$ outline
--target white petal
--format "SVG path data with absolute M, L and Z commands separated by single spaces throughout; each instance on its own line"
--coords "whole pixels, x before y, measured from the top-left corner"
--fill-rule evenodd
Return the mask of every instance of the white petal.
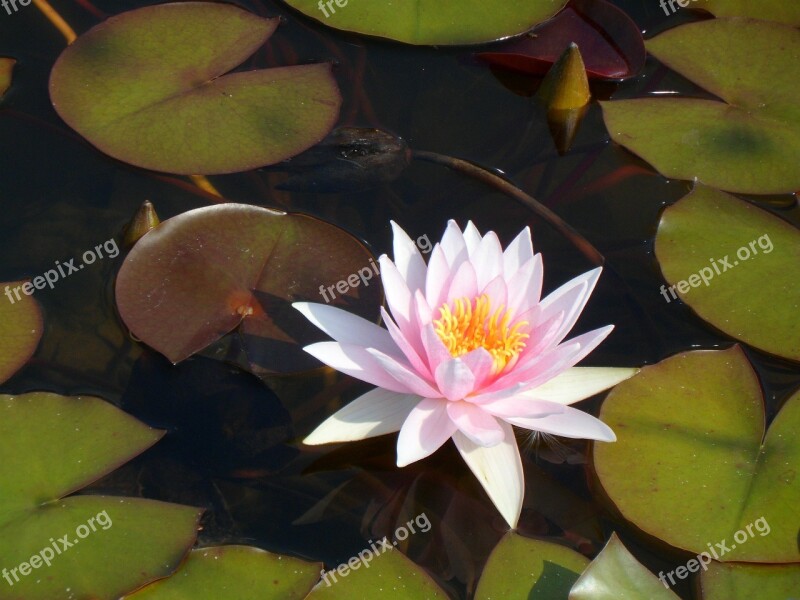
M 523 265 L 533 257 L 533 248 L 530 229 L 529 227 L 525 227 L 506 249 L 503 256 L 504 266 L 504 275 L 506 280 L 510 280 L 519 269 Z
M 388 331 L 362 318 L 338 308 L 321 304 L 299 302 L 292 304 L 294 308 L 301 312 L 308 320 L 336 341 L 345 344 L 351 344 L 374 348 L 392 356 L 399 356 L 399 350 Z
M 463 434 L 476 444 L 486 447 L 494 446 L 502 442 L 505 438 L 505 432 L 500 423 L 495 417 L 475 405 L 468 402 L 462 401 L 458 402 L 448 402 L 446 406 L 448 414 L 452 420 Z
M 388 314 L 385 308 L 381 307 L 381 313 L 383 321 L 386 326 L 393 341 L 414 369 L 426 380 L 433 381 L 433 375 L 427 365 L 414 346 L 403 334 Z
M 476 382 L 475 376 L 465 362 L 457 358 L 452 358 L 439 364 L 436 369 L 434 374 L 438 389 L 445 398 L 452 401 L 462 400 L 474 390 Z
M 366 349 L 366 352 L 370 354 L 377 362 L 383 370 L 396 380 L 404 389 L 412 393 L 428 398 L 441 398 L 441 393 L 427 382 L 424 377 L 416 372 L 411 368 L 392 357 L 372 349 Z
M 542 318 L 546 319 L 553 315 L 561 312 L 565 312 L 565 318 L 555 338 L 555 344 L 563 340 L 578 320 L 596 285 L 602 272 L 602 268 L 598 267 L 571 280 L 550 294 L 541 301 Z
M 463 231 L 463 235 L 468 252 L 470 256 L 475 252 L 481 241 L 482 237 L 472 221 L 468 221 L 467 225 Z
M 314 445 L 341 442 L 355 441 L 387 434 L 399 431 L 409 414 L 422 399 L 418 396 L 395 393 L 381 388 L 377 388 L 359 397 L 332 415 L 303 440 L 303 444 Z
M 470 258 L 470 262 L 473 264 L 477 277 L 477 287 L 478 291 L 482 291 L 492 280 L 503 275 L 503 253 L 501 244 L 496 234 L 492 230 L 485 235 L 477 249 Z
M 505 438 L 500 444 L 490 447 L 482 447 L 476 444 L 458 430 L 453 435 L 453 439 L 461 455 L 503 517 L 512 528 L 516 528 L 521 513 L 524 490 L 524 477 L 520 455 L 512 427 L 505 422 L 500 423 L 505 433 Z
M 427 268 L 416 244 L 394 221 L 390 221 L 393 231 L 393 237 L 394 261 L 400 273 L 405 280 L 409 289 L 412 293 L 419 288 L 424 290 Z
M 463 262 L 454 275 L 446 296 L 446 301 L 451 304 L 455 299 L 467 298 L 471 301 L 477 294 L 477 277 L 476 272 L 473 266 L 470 262 Z
M 368 349 L 354 345 L 346 345 L 335 342 L 321 342 L 304 347 L 304 350 L 325 364 L 336 370 L 371 384 L 393 391 L 403 393 L 413 393 L 411 389 L 400 383 L 386 371 L 380 363 L 370 354 Z
M 425 296 L 429 305 L 435 308 L 439 307 L 446 301 L 446 294 L 451 284 L 452 274 L 449 264 L 440 245 L 436 244 L 431 254 L 429 261 L 426 279 Z
M 508 281 L 508 309 L 515 318 L 527 312 L 540 302 L 543 280 L 543 270 L 541 254 L 538 254 L 524 264 L 520 268 Z
M 579 439 L 589 439 L 610 442 L 616 441 L 616 436 L 610 427 L 592 415 L 565 405 L 565 413 L 540 418 L 511 418 L 505 419 L 510 423 L 528 429 L 565 437 Z
M 521 395 L 534 400 L 542 400 L 567 405 L 583 400 L 608 389 L 629 378 L 636 374 L 640 370 L 633 368 L 592 367 L 573 367 L 534 389 L 521 393 Z
M 404 278 L 395 265 L 386 255 L 382 255 L 379 259 L 382 282 L 386 298 L 386 303 L 396 323 L 401 330 L 408 338 L 408 331 L 411 320 L 411 309 L 412 295 L 408 287 Z
M 443 251 L 452 271 L 455 271 L 464 261 L 468 260 L 468 252 L 462 232 L 454 220 L 450 220 L 440 243 Z
M 424 399 L 413 409 L 401 428 L 397 448 L 397 466 L 402 467 L 429 456 L 444 444 L 453 434 L 456 430 L 456 426 L 449 417 L 446 410 L 447 401 L 443 399 Z

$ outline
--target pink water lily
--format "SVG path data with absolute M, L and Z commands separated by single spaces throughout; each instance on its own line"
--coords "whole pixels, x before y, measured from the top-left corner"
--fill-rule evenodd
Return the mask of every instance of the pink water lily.
M 337 308 L 321 304 L 295 303 L 295 307 L 335 341 L 309 345 L 305 350 L 334 369 L 377 386 L 331 416 L 303 441 L 311 445 L 358 440 L 399 431 L 396 463 L 401 467 L 431 455 L 450 438 L 503 517 L 515 529 L 521 512 L 524 488 L 521 458 L 512 426 L 566 437 L 615 442 L 614 431 L 594 417 L 568 405 L 605 390 L 635 374 L 635 369 L 574 367 L 610 334 L 612 325 L 563 341 L 578 319 L 601 274 L 599 268 L 579 276 L 541 299 L 543 267 L 540 253 L 534 255 L 530 232 L 526 227 L 504 252 L 494 231 L 482 236 L 470 221 L 463 232 L 451 220 L 440 243 L 434 246 L 427 266 L 412 239 L 394 222 L 394 262 L 384 255 L 378 259 L 389 312 L 381 310 L 386 329 Z

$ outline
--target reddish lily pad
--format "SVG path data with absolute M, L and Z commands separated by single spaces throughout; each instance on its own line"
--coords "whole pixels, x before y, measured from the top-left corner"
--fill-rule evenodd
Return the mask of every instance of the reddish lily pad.
M 126 597 L 125 600 L 216 600 L 229 598 L 239 600 L 299 600 L 304 599 L 319 578 L 321 563 L 309 563 L 295 558 L 277 555 L 252 547 L 234 545 L 194 549 L 177 572 L 170 578 L 156 582 Z
M 22 293 L 22 287 L 28 285 L 33 290 L 33 284 L 25 281 L 0 283 L 0 289 L 5 291 L 5 295 L 0 296 L 0 383 L 4 382 L 26 363 L 36 350 L 42 335 L 43 325 L 41 311 L 37 302 L 29 295 Z
M 200 351 L 236 329 L 253 372 L 291 372 L 315 368 L 319 365 L 301 349 L 306 344 L 320 339 L 320 333 L 290 306 L 295 301 L 329 302 L 376 321 L 383 291 L 371 266 L 372 256 L 360 242 L 339 228 L 305 215 L 287 214 L 255 206 L 232 203 L 193 210 L 163 222 L 137 242 L 119 272 L 116 288 L 117 303 L 121 316 L 134 335 L 176 363 Z
M 615 533 L 601 552 L 582 574 L 570 592 L 568 600 L 636 600 L 645 598 L 649 600 L 679 600 L 678 596 L 667 588 L 627 550 Z
M 30 600 L 62 599 L 66 588 L 74 598 L 116 598 L 124 593 L 172 573 L 195 540 L 201 509 L 142 499 L 86 495 L 63 497 L 93 482 L 156 443 L 164 433 L 149 428 L 103 400 L 87 397 L 64 397 L 47 393 L 33 393 L 17 396 L 0 395 L 0 564 L 4 568 L 1 597 Z
M 264 19 L 229 4 L 205 2 L 185 2 L 146 7 L 117 15 L 90 30 L 65 49 L 54 66 L 49 83 L 53 105 L 64 120 L 99 149 L 116 158 L 141 167 L 184 174 L 216 174 L 243 171 L 275 163 L 298 154 L 323 139 L 337 121 L 341 97 L 328 63 L 242 72 L 225 75 L 263 45 L 278 25 L 278 19 Z
M 636 76 L 644 67 L 646 56 L 644 40 L 638 27 L 625 12 L 605 0 L 572 0 L 568 6 L 554 18 L 537 28 L 530 34 L 507 43 L 489 52 L 478 53 L 479 57 L 492 65 L 537 76 L 544 75 L 572 43 L 578 44 L 584 59 L 587 73 L 591 79 L 610 79 L 619 80 Z
M 800 294 L 800 278 L 797 273 L 800 262 L 800 230 L 766 211 L 723 192 L 698 185 L 693 192 L 665 210 L 662 216 L 655 242 L 656 256 L 671 289 L 661 287 L 665 300 L 672 302 L 678 297 L 689 305 L 702 318 L 724 332 L 748 344 L 777 355 L 800 362 L 800 321 L 797 317 Z
M 569 591 L 589 562 L 584 556 L 564 546 L 550 542 L 522 537 L 512 531 L 506 534 L 494 549 L 485 566 L 475 594 L 475 600 L 488 600 L 501 598 L 505 600 L 567 600 Z
M 800 479 L 795 474 L 800 460 L 800 441 L 795 433 L 800 427 L 800 391 L 789 399 L 766 432 L 764 402 L 757 377 L 739 346 L 723 351 L 696 351 L 684 353 L 647 367 L 612 390 L 604 403 L 599 417 L 618 433 L 617 443 L 594 446 L 594 466 L 600 483 L 621 514 L 643 531 L 692 554 L 709 553 L 710 558 L 721 561 L 799 563 L 797 507 L 800 503 Z
M 461 0 L 457 2 L 444 2 L 440 0 L 424 0 L 392 2 L 381 2 L 354 0 L 286 0 L 286 3 L 307 15 L 325 24 L 339 29 L 387 38 L 411 44 L 432 45 L 473 44 L 497 40 L 520 34 L 555 15 L 565 5 L 565 0 L 491 0 Z
M 800 171 L 797 166 L 800 155 L 800 107 L 796 100 L 800 92 L 800 78 L 791 76 L 797 69 L 797 57 L 800 52 L 800 30 L 776 23 L 744 19 L 714 19 L 688 24 L 668 31 L 648 41 L 647 49 L 665 64 L 723 100 L 680 98 L 648 98 L 601 103 L 607 128 L 613 140 L 640 156 L 667 177 L 698 181 L 709 186 L 733 192 L 760 194 L 794 193 L 800 188 Z

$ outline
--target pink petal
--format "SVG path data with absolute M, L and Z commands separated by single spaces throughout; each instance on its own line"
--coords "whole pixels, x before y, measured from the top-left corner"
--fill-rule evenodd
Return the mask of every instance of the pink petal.
M 485 412 L 475 405 L 462 401 L 447 403 L 447 413 L 460 431 L 474 443 L 486 447 L 495 446 L 503 441 L 505 437 L 504 431 L 497 419 L 493 416 Z
M 360 396 L 332 415 L 303 440 L 303 444 L 314 445 L 362 440 L 399 431 L 408 416 L 421 399 L 417 396 L 400 394 L 380 388 L 376 388 Z
M 427 365 L 414 346 L 407 339 L 393 321 L 385 309 L 381 306 L 381 312 L 382 318 L 394 343 L 408 360 L 411 366 L 425 379 L 429 382 L 433 382 L 433 375 Z
M 539 303 L 541 295 L 543 280 L 543 269 L 541 255 L 537 254 L 523 265 L 510 279 L 508 283 L 508 309 L 515 318 L 528 311 Z
M 551 415 L 564 413 L 564 405 L 552 402 L 532 400 L 531 398 L 523 395 L 519 395 L 508 398 L 480 404 L 481 409 L 493 415 L 504 419 L 513 418 L 540 418 Z
M 506 280 L 510 280 L 523 265 L 533 257 L 533 248 L 530 229 L 529 227 L 525 227 L 506 249 L 503 256 L 504 268 L 504 275 Z
M 497 276 L 492 281 L 487 284 L 483 290 L 479 290 L 479 294 L 486 294 L 491 300 L 491 306 L 493 311 L 503 307 L 507 307 L 507 288 L 506 283 L 502 276 Z
M 436 244 L 430 255 L 426 280 L 425 295 L 429 306 L 438 307 L 444 303 L 446 299 L 446 293 L 450 286 L 452 273 L 444 253 L 439 244 Z
M 386 298 L 386 303 L 390 310 L 395 322 L 403 333 L 408 337 L 411 320 L 411 311 L 412 295 L 402 275 L 394 264 L 387 256 L 383 255 L 379 259 L 382 281 Z
M 447 401 L 440 399 L 423 399 L 410 413 L 400 430 L 397 447 L 397 467 L 403 467 L 411 463 L 429 456 L 444 444 L 453 434 L 458 429 L 448 415 L 446 409 Z
M 429 324 L 422 329 L 422 342 L 425 349 L 429 368 L 434 374 L 438 368 L 439 365 L 453 358 L 449 351 L 436 333 L 432 324 Z
M 461 231 L 455 221 L 449 220 L 440 244 L 450 267 L 451 271 L 457 270 L 459 266 L 469 258 L 467 246 Z
M 600 277 L 603 268 L 597 268 L 573 279 L 565 284 L 541 301 L 543 319 L 563 311 L 565 315 L 564 321 L 555 337 L 556 343 L 564 339 L 569 332 L 574 326 L 580 316 Z
M 330 342 L 322 342 L 306 346 L 304 350 L 325 364 L 336 370 L 366 382 L 391 391 L 402 393 L 415 393 L 409 387 L 399 382 L 386 371 L 378 360 L 373 357 L 369 352 L 376 352 L 360 346 Z
M 513 418 L 507 419 L 509 423 L 528 429 L 575 439 L 589 439 L 610 442 L 617 441 L 613 430 L 600 420 L 589 414 L 566 405 L 564 414 L 553 415 L 537 419 Z
M 402 364 L 397 360 L 390 356 L 371 349 L 365 349 L 372 356 L 385 372 L 397 381 L 402 386 L 411 393 L 427 398 L 441 398 L 441 393 L 435 389 L 422 377 L 407 366 Z
M 439 364 L 435 371 L 435 378 L 439 391 L 446 398 L 451 401 L 461 400 L 474 390 L 476 380 L 474 375 L 468 366 L 461 360 L 457 358 L 452 358 Z
M 511 528 L 516 528 L 521 511 L 524 492 L 524 477 L 520 455 L 512 427 L 506 423 L 500 422 L 506 436 L 500 444 L 490 447 L 484 447 L 476 444 L 458 430 L 453 435 L 453 440 L 460 454 Z
M 451 303 L 455 300 L 461 298 L 467 298 L 471 300 L 477 295 L 477 279 L 476 272 L 473 266 L 470 262 L 463 262 L 454 275 L 446 297 L 446 302 Z
M 365 347 L 371 347 L 393 356 L 398 356 L 398 348 L 388 331 L 362 318 L 335 307 L 319 304 L 298 302 L 293 304 L 294 308 L 301 312 L 308 320 L 336 341 L 344 344 L 359 345 Z
M 469 368 L 475 379 L 474 390 L 480 390 L 492 379 L 493 375 L 494 360 L 490 353 L 484 348 L 478 348 L 474 350 L 460 357 L 460 358 Z
M 477 278 L 477 290 L 483 290 L 494 278 L 503 276 L 503 253 L 501 244 L 496 234 L 491 230 L 482 239 L 477 249 L 470 258 L 470 261 L 474 267 Z
M 424 289 L 427 270 L 425 263 L 415 241 L 410 238 L 403 229 L 398 226 L 394 221 L 391 221 L 393 232 L 394 261 L 400 274 L 406 282 L 409 289 L 412 293 L 418 289 Z

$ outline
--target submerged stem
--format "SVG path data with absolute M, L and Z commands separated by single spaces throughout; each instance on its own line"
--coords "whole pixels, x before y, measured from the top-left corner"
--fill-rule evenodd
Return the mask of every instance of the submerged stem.
M 77 38 L 77 34 L 52 6 L 45 0 L 33 0 L 33 2 L 42 13 L 62 34 L 66 39 L 68 45 L 74 42 Z
M 414 150 L 412 156 L 416 159 L 445 166 L 468 175 L 486 184 L 511 197 L 533 211 L 562 234 L 594 265 L 601 266 L 605 263 L 605 257 L 582 235 L 555 213 L 509 181 L 485 168 L 468 161 L 432 152 Z

